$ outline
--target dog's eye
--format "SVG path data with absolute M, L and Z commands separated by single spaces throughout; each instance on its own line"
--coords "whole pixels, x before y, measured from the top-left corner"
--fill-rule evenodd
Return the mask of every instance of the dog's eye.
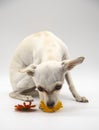
M 62 86 L 63 85 L 56 85 L 55 88 L 55 90 L 60 90 Z
M 38 87 L 38 90 L 42 92 L 45 90 L 41 87 Z

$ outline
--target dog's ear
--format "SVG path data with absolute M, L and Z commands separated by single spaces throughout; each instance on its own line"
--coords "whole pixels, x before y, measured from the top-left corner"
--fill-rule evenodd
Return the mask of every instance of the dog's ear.
M 34 72 L 35 72 L 36 66 L 32 64 L 30 64 L 30 65 L 26 67 L 19 70 L 19 72 L 24 73 L 26 72 L 28 75 L 33 76 Z
M 83 62 L 85 58 L 83 57 L 78 57 L 78 58 L 71 60 L 66 60 L 62 61 L 61 65 L 62 63 L 62 68 L 66 71 L 67 69 L 67 71 L 72 69 L 73 68 L 77 65 L 82 63 Z

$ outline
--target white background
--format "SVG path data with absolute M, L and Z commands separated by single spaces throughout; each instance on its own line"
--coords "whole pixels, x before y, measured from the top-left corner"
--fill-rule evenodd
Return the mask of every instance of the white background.
M 7 130 L 30 129 L 28 130 L 37 129 L 35 130 L 44 129 L 50 129 L 75 130 L 73 129 L 80 130 L 99 130 L 99 100 L 98 102 L 99 96 L 98 92 L 99 90 L 99 60 L 98 56 L 99 44 L 99 0 L 0 0 L 0 129 Z M 73 78 L 76 88 L 81 95 L 85 96 L 89 99 L 89 103 L 86 104 L 82 103 L 77 103 L 72 96 L 68 89 L 67 84 L 64 84 L 60 97 L 63 103 L 64 107 L 61 111 L 51 114 L 42 112 L 38 109 L 39 99 L 35 99 L 35 104 L 37 104 L 37 111 L 27 113 L 15 112 L 13 106 L 18 103 L 23 103 L 17 100 L 9 98 L 8 94 L 12 89 L 9 80 L 9 66 L 13 52 L 18 45 L 20 41 L 24 39 L 27 36 L 31 34 L 40 31 L 44 30 L 48 30 L 53 32 L 59 37 L 68 45 L 72 59 L 79 56 L 85 56 L 86 58 L 85 62 L 77 67 L 72 71 Z

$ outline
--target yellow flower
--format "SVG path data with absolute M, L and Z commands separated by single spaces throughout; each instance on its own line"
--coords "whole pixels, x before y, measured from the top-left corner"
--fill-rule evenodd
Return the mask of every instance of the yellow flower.
M 44 101 L 41 101 L 40 103 L 40 107 L 39 107 L 42 111 L 47 112 L 54 112 L 58 110 L 63 107 L 62 103 L 63 102 L 59 101 L 58 102 L 54 107 L 50 108 L 49 108 L 45 105 Z

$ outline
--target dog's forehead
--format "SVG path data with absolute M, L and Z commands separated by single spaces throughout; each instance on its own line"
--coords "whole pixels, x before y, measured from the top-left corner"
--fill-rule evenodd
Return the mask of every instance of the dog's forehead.
M 40 72 L 44 71 L 45 72 L 49 71 L 47 70 L 53 71 L 54 70 L 55 71 L 60 69 L 61 67 L 61 63 L 56 61 L 48 61 L 44 62 L 38 65 L 37 70 Z
M 41 64 L 37 67 L 36 72 L 37 73 L 40 75 L 42 75 L 42 77 L 49 78 L 53 77 L 51 76 L 56 76 L 57 78 L 60 77 L 56 74 L 60 74 L 61 76 L 62 72 L 61 65 L 57 62 L 45 62 L 47 63 Z
M 35 76 L 38 85 L 42 85 L 43 87 L 47 87 L 45 86 L 49 87 L 50 86 L 55 87 L 51 84 L 54 84 L 58 82 L 62 82 L 63 80 L 63 73 L 62 72 L 59 63 L 58 65 L 56 64 L 42 64 L 44 65 L 39 65 L 36 70 L 36 78 Z

